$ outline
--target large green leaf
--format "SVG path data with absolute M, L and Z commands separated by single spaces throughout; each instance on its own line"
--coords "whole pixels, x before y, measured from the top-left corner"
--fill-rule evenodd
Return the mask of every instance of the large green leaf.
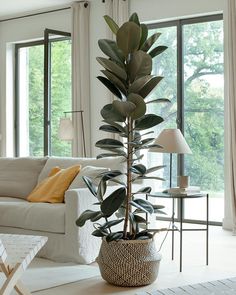
M 147 25 L 143 24 L 141 24 L 141 34 L 140 47 L 139 45 L 140 49 L 146 40 L 148 36 L 148 29 Z
M 120 122 L 125 122 L 125 116 L 123 116 L 118 112 L 114 109 L 113 104 L 108 104 L 104 106 L 101 111 L 101 116 L 106 120 L 108 120 Z
M 130 200 L 130 204 L 138 209 L 142 210 L 144 212 L 152 214 L 154 211 L 152 204 L 148 201 L 143 199 L 136 199 L 131 201 Z
M 97 159 L 105 158 L 110 157 L 119 157 L 122 155 L 119 153 L 101 153 L 103 154 L 99 154 L 97 157 Z M 126 154 L 124 155 L 123 153 L 123 156 L 126 156 Z
M 146 52 L 150 49 L 159 37 L 162 34 L 160 33 L 155 33 L 147 39 L 142 46 L 141 49 L 142 50 Z
M 134 168 L 138 173 L 136 174 L 144 175 L 146 172 L 146 167 L 142 164 L 136 164 L 138 165 L 133 165 L 132 168 Z
M 118 147 L 119 148 L 124 146 L 123 143 L 115 139 L 107 138 L 100 140 L 96 142 L 95 146 L 100 148 L 107 147 L 116 147 L 114 148 Z
M 128 54 L 132 53 L 138 49 L 139 47 L 141 35 L 141 30 L 139 26 L 133 22 L 126 22 L 120 27 L 117 33 L 116 38 L 117 44 L 118 46 L 122 51 L 125 56 L 128 56 Z
M 156 171 L 165 168 L 163 167 L 167 167 L 164 165 L 159 165 L 161 166 L 157 166 L 147 169 L 146 174 L 148 174 Z
M 146 224 L 147 223 L 146 219 L 141 216 L 137 215 L 138 214 L 133 214 L 134 218 L 134 221 L 137 223 L 145 223 Z
M 141 179 L 146 180 L 144 179 L 148 180 L 146 179 L 152 179 L 157 180 L 164 181 L 166 180 L 160 177 L 150 176 L 139 176 L 138 179 Z
M 156 99 L 149 101 L 147 101 L 146 104 L 153 103 L 171 103 L 171 101 L 169 99 L 165 98 L 158 98 L 160 99 Z
M 105 181 L 110 180 L 114 178 L 123 174 L 120 170 L 110 170 L 112 171 L 108 171 L 104 173 L 103 172 L 103 177 L 101 178 Z
M 123 238 L 123 232 L 113 232 L 115 233 L 111 233 L 106 236 L 106 241 L 108 242 L 115 241 L 119 240 Z
M 141 141 L 141 145 L 145 145 L 150 143 L 154 141 L 156 139 L 154 138 L 147 138 Z
M 151 192 L 152 188 L 150 187 L 144 187 L 140 189 L 136 192 L 133 194 L 146 194 Z
M 111 120 L 104 120 L 104 122 L 109 124 L 110 125 L 115 127 L 121 131 L 122 133 L 126 133 L 126 131 L 125 127 L 121 126 L 120 124 L 115 122 Z
M 104 18 L 106 22 L 110 28 L 112 32 L 116 35 L 118 30 L 119 30 L 119 27 L 116 23 L 110 16 L 106 15 L 105 14 Z
M 85 183 L 92 194 L 97 198 L 97 193 L 96 189 L 93 184 L 90 178 L 86 176 L 82 176 L 82 178 Z
M 159 116 L 152 114 L 149 114 L 145 115 L 141 118 L 137 120 L 136 119 L 135 125 L 135 129 L 138 130 L 144 130 L 155 126 L 163 122 L 163 118 Z
M 160 210 L 166 207 L 162 205 L 160 205 L 152 204 L 153 208 L 154 208 L 154 212 L 160 214 L 167 215 L 164 211 Z
M 101 57 L 96 57 L 97 61 L 106 69 L 110 71 L 117 76 L 124 80 L 128 79 L 127 78 L 127 74 L 125 70 L 117 64 L 114 62 L 108 59 Z
M 163 78 L 164 77 L 158 76 L 156 77 L 154 77 L 147 82 L 139 92 L 139 93 L 143 98 L 147 97 Z
M 134 102 L 128 101 L 120 101 L 116 100 L 114 101 L 113 102 L 113 106 L 115 110 L 123 116 L 127 117 L 128 116 L 136 109 L 136 104 L 132 103 Z
M 113 126 L 109 125 L 103 125 L 99 127 L 99 130 L 106 131 L 104 132 L 118 133 L 118 134 L 122 132 L 117 128 Z
M 129 87 L 128 92 L 131 93 L 139 93 L 139 92 L 144 86 L 153 76 L 151 75 L 147 75 L 135 80 Z
M 112 215 L 114 212 L 118 210 L 118 209 L 122 204 L 125 199 L 126 195 L 126 189 L 122 187 L 116 190 L 111 194 L 102 202 L 101 206 L 101 210 L 104 215 L 108 217 Z
M 103 237 L 108 235 L 108 231 L 105 229 L 103 230 L 97 229 L 93 231 L 92 234 L 94 236 L 99 237 Z
M 125 219 L 123 217 L 122 219 L 118 219 L 109 221 L 102 225 L 102 226 L 99 228 L 103 230 L 104 229 L 111 228 L 111 227 L 116 225 L 120 223 Z
M 130 77 L 130 81 L 133 82 L 134 80 L 139 78 L 143 76 L 149 75 L 151 74 L 152 66 L 152 59 L 150 55 L 140 50 L 138 50 L 133 54 L 128 67 Z
M 102 76 L 98 76 L 97 78 L 98 78 L 100 82 L 101 82 L 116 96 L 120 99 L 122 99 L 122 96 L 119 90 L 111 81 L 106 78 Z
M 88 219 L 89 220 L 94 219 L 96 217 L 100 216 L 100 218 L 104 215 L 101 215 L 101 211 L 95 211 L 89 210 L 85 210 L 79 217 L 76 221 L 76 225 L 80 227 L 82 227 Z
M 116 42 L 108 39 L 100 39 L 98 42 L 98 44 L 103 53 L 109 57 L 113 60 L 120 64 L 123 68 L 124 65 L 124 56 L 123 56 L 121 51 L 117 46 Z
M 116 86 L 126 97 L 127 93 L 127 88 L 123 81 L 122 81 L 115 75 L 111 72 L 107 70 L 101 70 L 101 72 Z
M 139 18 L 137 14 L 138 13 L 134 13 L 130 16 L 129 20 L 130 22 L 134 22 L 135 23 L 139 26 L 140 26 Z
M 102 178 L 99 183 L 98 188 L 97 194 L 100 200 L 102 200 L 106 192 L 107 186 L 106 180 L 105 182 Z
M 165 51 L 168 47 L 166 46 L 158 46 L 156 47 L 149 52 L 149 55 L 153 58 Z
M 134 110 L 130 113 L 131 118 L 135 120 L 142 117 L 146 112 L 146 105 L 143 99 L 140 95 L 132 93 L 128 95 L 128 102 L 130 102 L 135 105 L 135 106 Z

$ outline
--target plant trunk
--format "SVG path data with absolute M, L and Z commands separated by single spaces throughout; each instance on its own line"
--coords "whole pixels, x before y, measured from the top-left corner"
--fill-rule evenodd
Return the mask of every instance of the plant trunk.
M 130 223 L 129 222 L 129 214 L 131 211 L 131 207 L 130 202 L 132 199 L 132 176 L 131 169 L 133 157 L 133 147 L 131 143 L 133 140 L 133 121 L 131 117 L 128 117 L 127 123 L 128 135 L 127 142 L 128 140 L 127 147 L 127 156 L 128 154 L 127 161 L 127 193 L 126 210 L 124 226 L 124 238 L 127 239 L 127 236 L 128 224 L 130 224 L 129 230 L 130 234 L 131 237 L 132 235 L 132 227 Z

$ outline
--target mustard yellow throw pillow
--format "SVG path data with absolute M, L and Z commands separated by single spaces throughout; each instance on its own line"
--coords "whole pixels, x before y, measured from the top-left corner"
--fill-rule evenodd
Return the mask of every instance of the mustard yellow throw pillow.
M 50 171 L 49 176 L 36 186 L 34 189 L 27 198 L 28 201 L 33 202 L 39 202 L 58 203 L 62 203 L 64 200 L 64 194 L 76 176 L 80 171 L 81 167 L 80 165 L 76 165 L 65 169 L 60 169 L 59 167 L 55 167 Z

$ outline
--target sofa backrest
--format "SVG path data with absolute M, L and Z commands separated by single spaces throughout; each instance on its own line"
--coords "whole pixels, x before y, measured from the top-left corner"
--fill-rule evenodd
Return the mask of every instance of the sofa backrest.
M 34 188 L 37 184 L 38 179 L 39 175 L 43 168 L 48 158 L 39 158 L 23 157 L 21 158 L 0 158 L 0 196 L 4 196 L 20 198 L 25 199 Z
M 124 157 L 110 157 L 98 159 L 94 158 L 78 158 L 54 157 L 50 157 L 47 161 L 38 178 L 38 183 L 40 182 L 44 179 L 49 175 L 49 173 L 53 167 L 58 166 L 61 168 L 66 168 L 73 165 L 79 164 L 83 167 L 88 166 L 102 167 L 109 168 L 112 170 L 121 170 L 122 172 L 126 172 L 126 162 L 124 161 Z

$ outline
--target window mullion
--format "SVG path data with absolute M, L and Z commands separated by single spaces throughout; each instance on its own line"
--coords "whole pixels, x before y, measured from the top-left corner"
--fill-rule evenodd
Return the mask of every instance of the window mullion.
M 51 53 L 49 39 L 49 34 L 47 30 L 45 30 L 44 33 L 44 155 L 46 156 L 51 154 L 50 143 L 51 142 L 50 137 L 50 120 L 51 116 L 50 107 L 50 92 L 51 94 L 50 87 L 51 81 L 50 77 L 51 69 Z

